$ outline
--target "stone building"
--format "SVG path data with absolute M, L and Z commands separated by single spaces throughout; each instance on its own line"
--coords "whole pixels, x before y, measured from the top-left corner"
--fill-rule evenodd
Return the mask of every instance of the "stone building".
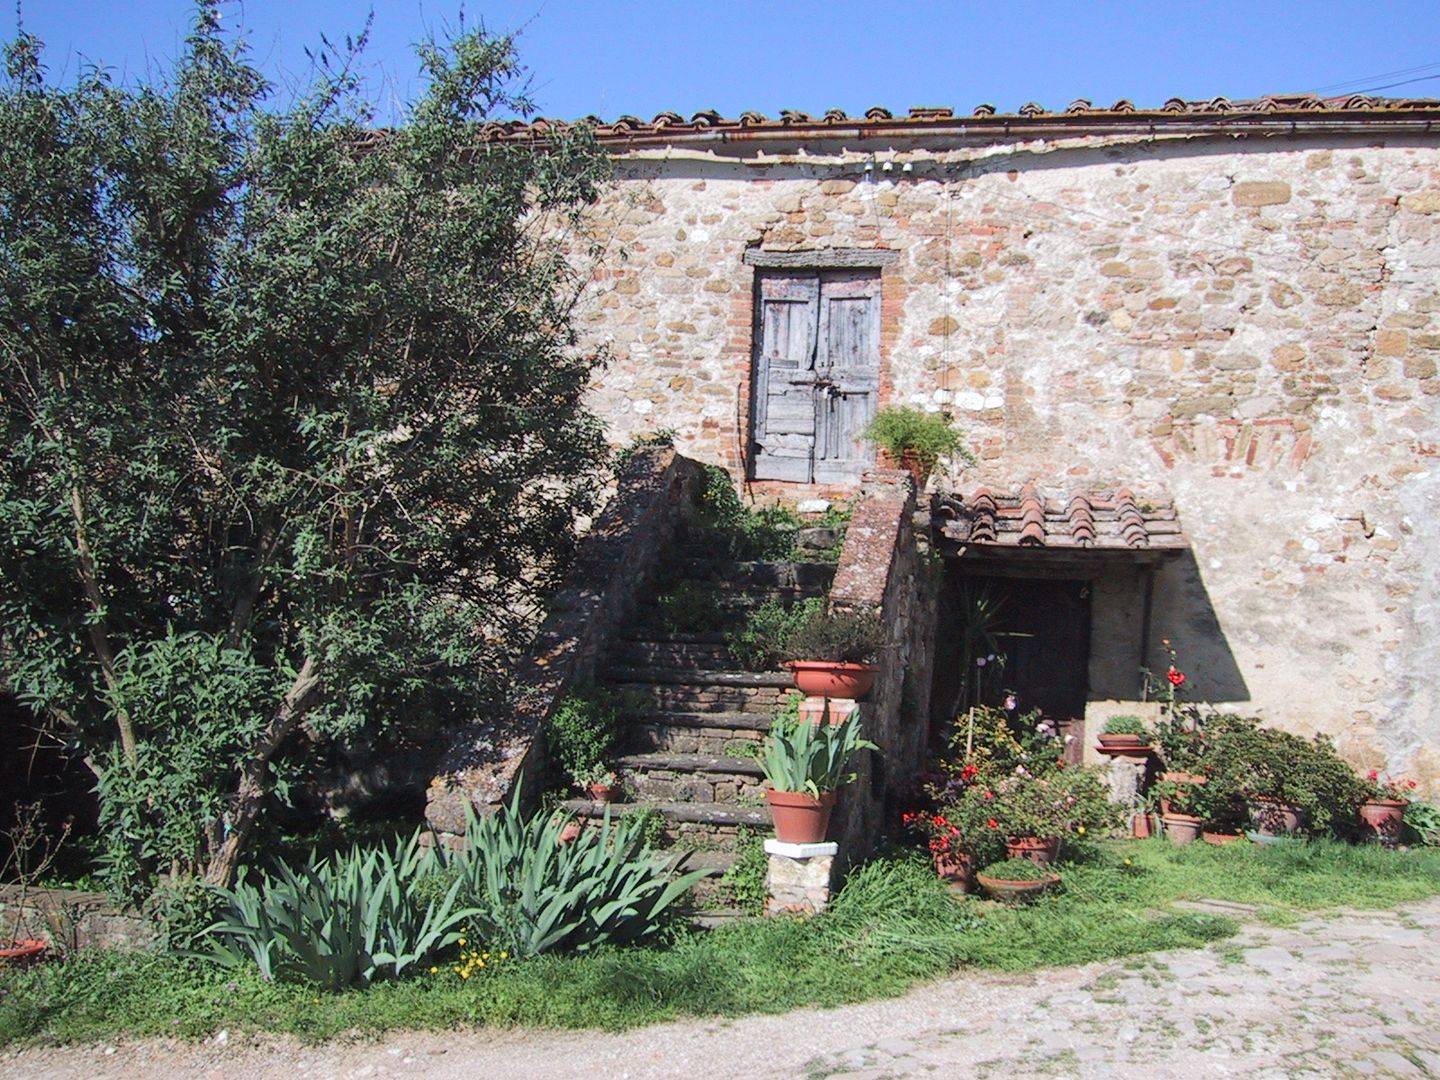
M 935 637 L 935 712 L 958 702 L 962 606 L 982 587 L 1006 602 L 997 630 L 1010 682 L 1029 703 L 1080 721 L 1144 709 L 1144 671 L 1165 672 L 1171 644 L 1191 698 L 1229 704 L 1301 733 L 1328 732 L 1356 765 L 1407 773 L 1440 792 L 1440 701 L 1433 676 L 1440 636 L 1440 477 L 1435 460 L 1440 425 L 1440 102 L 1290 97 L 1241 102 L 1172 100 L 1159 109 L 1027 106 L 1015 115 L 928 108 L 863 115 L 624 118 L 597 126 L 619 180 L 593 217 L 594 236 L 606 245 L 578 318 L 586 341 L 612 354 L 592 396 L 615 441 L 670 427 L 682 454 L 728 467 L 756 498 L 844 498 L 875 460 L 858 433 L 878 405 L 909 404 L 950 413 L 980 461 L 935 475 L 920 506 L 947 567 Z M 493 126 L 495 139 L 541 139 L 555 121 Z

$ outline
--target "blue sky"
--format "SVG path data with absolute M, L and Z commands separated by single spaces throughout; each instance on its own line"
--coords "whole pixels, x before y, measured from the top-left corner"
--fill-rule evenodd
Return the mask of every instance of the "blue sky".
M 1091 2 L 974 3 L 967 0 L 767 0 L 621 2 L 617 0 L 471 0 L 465 16 L 494 30 L 519 31 L 519 52 L 533 74 L 533 96 L 541 114 L 566 118 L 634 114 L 647 119 L 665 108 L 686 115 L 710 107 L 730 116 L 751 108 L 773 116 L 785 107 L 816 113 L 835 106 L 854 114 L 878 103 L 899 112 L 913 105 L 951 105 L 964 112 L 985 101 L 1009 112 L 1032 100 L 1057 111 L 1079 96 L 1107 105 L 1124 96 L 1143 108 L 1169 98 L 1243 97 L 1318 90 L 1327 95 L 1367 90 L 1389 95 L 1440 97 L 1440 21 L 1435 0 L 1288 3 L 1212 1 L 1202 4 Z M 191 5 L 182 0 L 23 0 L 25 28 L 45 40 L 51 73 L 73 72 L 81 55 L 134 79 L 176 54 L 190 21 Z M 243 28 L 258 65 L 275 79 L 293 81 L 308 68 L 304 48 L 360 31 L 371 5 L 337 0 L 230 0 L 223 5 L 226 25 Z M 391 108 L 417 89 L 411 45 L 429 29 L 457 24 L 458 0 L 376 0 L 368 69 L 375 98 Z M 14 30 L 13 14 L 3 16 L 6 39 Z

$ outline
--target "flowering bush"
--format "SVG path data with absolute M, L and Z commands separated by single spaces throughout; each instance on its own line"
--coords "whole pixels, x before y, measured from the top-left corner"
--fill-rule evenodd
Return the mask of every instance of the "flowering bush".
M 1361 787 L 1362 793 L 1366 799 L 1373 800 L 1408 802 L 1414 798 L 1418 783 L 1412 779 L 1398 779 L 1387 776 L 1382 777 L 1378 771 L 1372 769 L 1366 775 Z
M 934 855 L 960 854 L 964 849 L 962 832 L 958 824 L 951 822 L 944 814 L 919 811 L 902 814 L 902 823 L 908 828 L 925 838 L 928 850 Z

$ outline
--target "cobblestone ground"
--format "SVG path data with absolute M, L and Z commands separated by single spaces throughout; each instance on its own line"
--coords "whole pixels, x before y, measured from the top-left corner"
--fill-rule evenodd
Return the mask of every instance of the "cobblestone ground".
M 861 1078 L 902 1077 L 1267 1078 L 1440 1076 L 1440 898 L 1382 913 L 1334 913 L 1282 927 L 1265 924 L 1231 905 L 1195 905 L 1245 918 L 1243 933 L 1210 949 L 1156 953 L 1120 961 L 1013 976 L 965 974 L 921 986 L 902 998 L 848 1007 L 728 1021 L 664 1024 L 620 1034 L 521 1031 L 402 1034 L 379 1041 L 304 1047 L 283 1040 L 221 1037 L 202 1044 L 158 1042 L 27 1051 L 0 1056 L 0 1076 L 104 1080 L 147 1076 L 212 1080 L 427 1077 L 588 1078 L 746 1077 Z

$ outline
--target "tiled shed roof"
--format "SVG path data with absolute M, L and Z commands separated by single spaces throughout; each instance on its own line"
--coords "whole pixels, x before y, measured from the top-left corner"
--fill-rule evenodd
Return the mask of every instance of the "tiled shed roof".
M 943 496 L 935 513 L 935 524 L 944 539 L 969 546 L 1122 551 L 1181 550 L 1189 547 L 1171 500 L 1139 499 L 1128 489 L 1099 492 L 1071 492 L 1055 497 L 1043 496 L 1031 482 L 1011 493 L 997 492 L 982 486 L 968 496 Z
M 1011 114 L 1000 114 L 992 104 L 979 104 L 966 116 L 949 107 L 913 107 L 900 115 L 880 106 L 871 107 L 861 116 L 852 116 L 837 108 L 816 116 L 788 109 L 773 117 L 749 110 L 736 117 L 724 117 L 712 110 L 698 112 L 687 118 L 673 112 L 661 112 L 649 121 L 628 114 L 609 121 L 593 116 L 582 118 L 602 140 L 634 141 L 676 136 L 773 131 L 824 137 L 828 129 L 915 134 L 957 128 L 975 131 L 991 128 L 1021 131 L 1027 127 L 1058 124 L 1079 129 L 1148 120 L 1160 123 L 1288 116 L 1361 120 L 1429 113 L 1440 119 L 1440 99 L 1377 98 L 1364 95 L 1324 98 L 1311 95 L 1277 95 L 1234 101 L 1221 97 L 1193 102 L 1173 97 L 1159 107 L 1141 108 L 1124 99 L 1106 107 L 1079 98 L 1061 110 L 1052 110 L 1032 101 Z M 482 130 L 485 138 L 493 140 L 541 139 L 572 126 L 572 121 L 542 117 L 533 119 L 490 122 Z

